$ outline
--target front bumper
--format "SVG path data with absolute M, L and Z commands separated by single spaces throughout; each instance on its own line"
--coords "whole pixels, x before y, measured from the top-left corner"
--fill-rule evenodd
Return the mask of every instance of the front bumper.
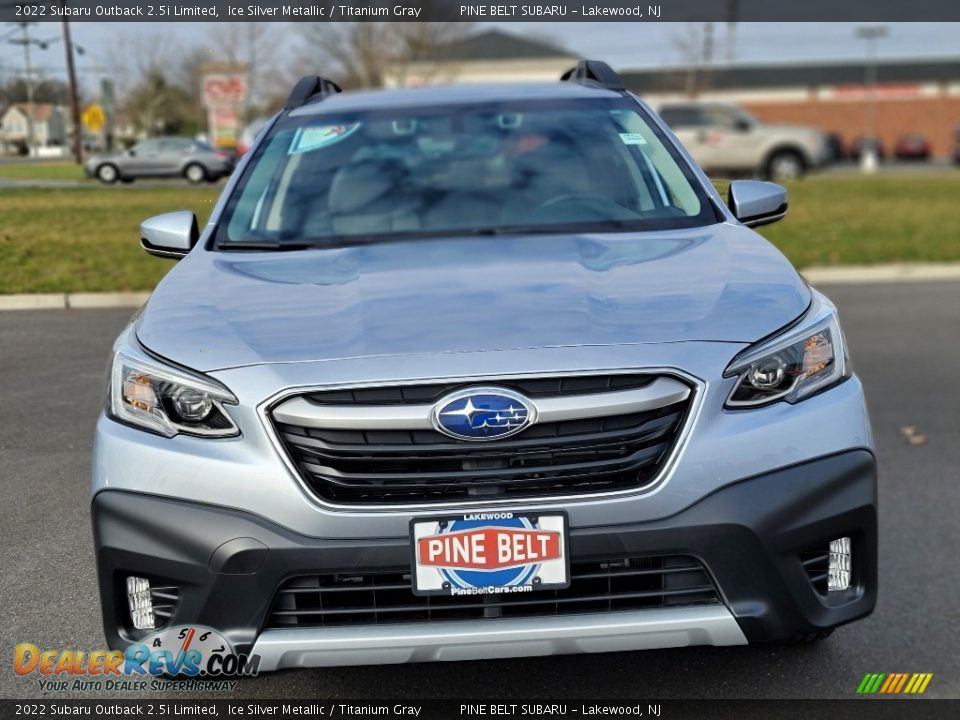
M 405 566 L 411 557 L 407 538 L 333 540 L 304 537 L 249 513 L 123 491 L 103 490 L 94 497 L 92 512 L 105 631 L 109 646 L 120 650 L 148 633 L 130 628 L 124 592 L 125 577 L 133 574 L 160 577 L 179 585 L 180 595 L 169 624 L 203 624 L 216 628 L 240 651 L 261 654 L 263 668 L 481 658 L 609 650 L 627 650 L 699 644 L 729 645 L 774 640 L 834 627 L 868 615 L 874 607 L 877 588 L 876 463 L 869 450 L 852 450 L 753 477 L 718 490 L 671 517 L 650 522 L 570 528 L 571 558 L 681 554 L 696 557 L 706 566 L 720 592 L 723 604 L 551 617 L 442 621 L 310 629 L 263 629 L 276 592 L 284 580 L 300 575 Z M 801 561 L 801 554 L 841 536 L 853 540 L 853 581 L 849 590 L 822 594 L 815 589 Z

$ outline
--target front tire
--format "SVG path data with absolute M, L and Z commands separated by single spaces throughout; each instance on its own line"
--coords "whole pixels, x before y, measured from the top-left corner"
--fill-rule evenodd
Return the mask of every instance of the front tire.
M 190 184 L 199 184 L 207 180 L 207 173 L 205 168 L 201 164 L 193 163 L 184 168 L 184 176 Z
M 776 182 L 783 182 L 802 178 L 806 171 L 806 164 L 803 157 L 797 152 L 793 150 L 778 150 L 771 155 L 764 167 L 764 176 L 769 180 Z
M 117 167 L 108 163 L 98 167 L 96 171 L 96 176 L 103 184 L 112 184 L 116 182 L 121 178 Z

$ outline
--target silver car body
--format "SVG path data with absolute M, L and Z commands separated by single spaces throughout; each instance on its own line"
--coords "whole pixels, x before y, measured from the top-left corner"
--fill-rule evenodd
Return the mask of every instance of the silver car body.
M 161 437 L 101 417 L 97 425 L 91 492 L 124 491 L 241 511 L 312 539 L 365 541 L 408 538 L 411 519 L 447 515 L 454 509 L 485 507 L 485 503 L 343 508 L 311 494 L 279 443 L 267 409 L 305 390 L 417 384 L 451 378 L 489 385 L 506 378 L 576 375 L 613 371 L 662 374 L 689 382 L 694 402 L 682 435 L 655 483 L 636 491 L 491 503 L 516 510 L 564 509 L 574 530 L 663 521 L 741 480 L 817 458 L 873 446 L 861 386 L 856 376 L 799 404 L 777 403 L 745 412 L 730 412 L 723 407 L 737 379 L 723 373 L 738 353 L 805 316 L 824 316 L 836 311 L 826 298 L 809 287 L 777 250 L 735 219 L 700 169 L 697 176 L 725 219 L 704 228 L 640 234 L 452 240 L 420 247 L 413 243 L 287 253 L 223 254 L 205 247 L 250 152 L 231 180 L 194 250 L 160 283 L 151 299 L 117 341 L 118 350 L 143 354 L 141 346 L 166 361 L 210 376 L 231 390 L 239 402 L 227 409 L 242 434 L 235 438 Z M 729 609 L 724 605 L 551 618 L 524 618 L 322 629 L 265 630 L 255 640 L 253 651 L 264 659 L 260 669 L 291 667 L 498 657 L 748 642 Z M 479 292 L 491 299 L 481 306 L 471 301 Z M 542 291 L 549 295 L 549 305 L 536 300 Z M 341 102 L 365 103 L 363 94 Z

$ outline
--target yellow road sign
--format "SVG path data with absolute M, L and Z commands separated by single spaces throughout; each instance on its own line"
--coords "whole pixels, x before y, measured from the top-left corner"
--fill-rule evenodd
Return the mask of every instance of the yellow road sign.
M 90 104 L 83 112 L 81 116 L 82 123 L 92 132 L 98 132 L 104 125 L 106 121 L 106 117 L 103 108 L 98 104 Z

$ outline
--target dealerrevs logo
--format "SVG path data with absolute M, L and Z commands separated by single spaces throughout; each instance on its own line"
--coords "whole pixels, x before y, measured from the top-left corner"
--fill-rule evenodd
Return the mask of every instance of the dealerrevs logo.
M 88 651 L 74 650 L 43 650 L 35 644 L 21 643 L 16 646 L 14 656 L 14 671 L 18 676 L 40 675 L 45 689 L 78 689 L 65 687 L 69 681 L 53 682 L 56 676 L 66 676 L 73 680 L 78 676 L 87 676 L 101 686 L 89 689 L 146 689 L 142 684 L 120 682 L 117 678 L 130 677 L 137 678 L 171 676 L 191 678 L 224 678 L 256 676 L 258 672 L 260 656 L 237 654 L 230 643 L 215 630 L 201 626 L 175 626 L 151 635 L 121 651 L 99 650 Z M 103 686 L 102 680 L 106 681 L 111 687 Z

